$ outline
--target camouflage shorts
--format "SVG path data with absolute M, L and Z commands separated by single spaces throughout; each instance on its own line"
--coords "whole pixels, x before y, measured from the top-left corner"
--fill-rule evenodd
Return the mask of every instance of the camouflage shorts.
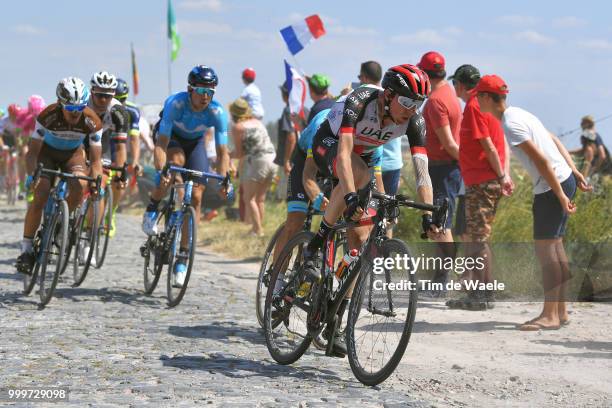
M 470 236 L 473 241 L 480 242 L 488 241 L 491 235 L 492 227 L 496 212 L 497 206 L 502 195 L 502 189 L 501 185 L 498 181 L 494 180 L 475 185 L 466 186 L 465 202 L 466 224 L 466 233 Z

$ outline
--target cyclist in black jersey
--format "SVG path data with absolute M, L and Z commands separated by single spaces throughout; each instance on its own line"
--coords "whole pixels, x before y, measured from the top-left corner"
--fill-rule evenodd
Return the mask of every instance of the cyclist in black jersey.
M 339 180 L 339 185 L 334 189 L 317 233 L 308 245 L 305 255 L 304 270 L 313 279 L 319 279 L 319 269 L 316 264 L 317 254 L 334 224 L 343 212 L 346 219 L 358 220 L 365 210 L 359 207 L 357 189 L 366 187 L 371 178 L 365 159 L 374 149 L 395 138 L 406 135 L 409 141 L 415 170 L 417 191 L 421 201 L 431 204 L 433 200 L 431 181 L 428 172 L 428 162 L 425 147 L 425 123 L 418 110 L 430 93 L 431 88 L 428 76 L 416 66 L 405 64 L 392 67 L 384 75 L 381 89 L 366 87 L 357 88 L 344 100 L 335 104 L 314 137 L 312 149 L 314 159 L 320 172 L 325 175 L 335 175 Z M 425 211 L 422 224 L 423 230 L 432 237 L 440 232 L 433 222 L 431 213 Z M 348 238 L 350 248 L 358 248 L 365 240 L 369 231 L 363 230 L 357 234 L 351 229 Z M 346 347 L 342 336 L 335 336 L 333 354 L 339 357 L 346 355 Z M 337 311 L 341 321 L 352 290 Z

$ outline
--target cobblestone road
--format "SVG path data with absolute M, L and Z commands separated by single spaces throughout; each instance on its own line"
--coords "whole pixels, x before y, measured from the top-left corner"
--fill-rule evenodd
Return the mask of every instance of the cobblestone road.
M 564 406 L 603 406 L 610 403 L 609 375 L 611 366 L 609 340 L 600 342 L 601 350 L 591 350 L 593 366 L 587 373 L 576 374 L 569 362 L 553 357 L 566 339 L 550 343 L 548 333 L 530 336 L 509 330 L 513 319 L 498 317 L 517 309 L 515 305 L 495 309 L 496 316 L 486 312 L 465 315 L 444 311 L 452 323 L 435 322 L 444 306 L 433 303 L 419 309 L 413 339 L 397 372 L 378 388 L 365 387 L 355 380 L 346 359 L 325 358 L 321 352 L 311 351 L 293 366 L 278 366 L 270 357 L 254 315 L 253 296 L 257 271 L 257 264 L 238 262 L 200 250 L 196 256 L 196 266 L 184 301 L 175 309 L 166 308 L 165 276 L 152 297 L 143 296 L 141 260 L 137 250 L 143 239 L 138 218 L 119 215 L 119 232 L 111 242 L 107 262 L 101 270 L 92 270 L 80 289 L 60 283 L 55 296 L 45 310 L 37 310 L 37 295 L 26 297 L 20 294 L 22 284 L 11 265 L 17 255 L 22 226 L 23 209 L 2 208 L 0 214 L 0 386 L 66 386 L 70 388 L 70 406 L 85 406 L 278 406 L 286 407 L 347 406 L 421 407 L 438 406 L 493 406 L 502 403 L 514 406 L 555 405 Z M 592 341 L 609 333 L 610 307 L 589 310 L 601 324 Z M 516 312 L 523 321 L 540 306 L 536 304 Z M 515 344 L 523 345 L 533 353 L 516 353 Z M 517 338 L 508 340 L 508 333 Z

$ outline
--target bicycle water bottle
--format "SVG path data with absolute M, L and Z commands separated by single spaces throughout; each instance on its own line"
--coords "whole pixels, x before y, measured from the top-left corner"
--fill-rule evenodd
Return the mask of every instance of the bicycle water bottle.
M 340 280 L 349 265 L 358 258 L 358 253 L 360 252 L 356 249 L 351 250 L 345 254 L 336 271 L 335 275 L 338 280 Z

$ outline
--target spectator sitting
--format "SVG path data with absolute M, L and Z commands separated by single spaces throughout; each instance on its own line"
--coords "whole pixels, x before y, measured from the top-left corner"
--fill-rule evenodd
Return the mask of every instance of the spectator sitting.
M 252 114 L 254 118 L 262 120 L 264 115 L 264 109 L 262 104 L 262 100 L 261 91 L 254 82 L 255 80 L 256 74 L 253 68 L 246 68 L 242 74 L 242 80 L 246 86 L 242 92 L 241 97 L 247 101 L 253 113 Z
M 234 157 L 239 159 L 243 183 L 244 201 L 246 205 L 247 220 L 252 224 L 251 234 L 258 236 L 263 236 L 264 203 L 266 192 L 270 185 L 276 169 L 273 162 L 275 151 L 265 126 L 260 120 L 253 117 L 251 110 L 246 100 L 239 98 L 230 105 L 229 110 L 233 122 L 231 132 L 235 147 Z
M 603 170 L 606 164 L 610 161 L 609 154 L 605 146 L 601 137 L 595 129 L 595 123 L 594 118 L 590 115 L 582 117 L 581 124 L 582 132 L 580 140 L 582 147 L 579 149 L 571 151 L 572 154 L 581 154 L 584 158 L 584 162 L 580 173 L 584 174 L 587 179 L 598 172 Z

